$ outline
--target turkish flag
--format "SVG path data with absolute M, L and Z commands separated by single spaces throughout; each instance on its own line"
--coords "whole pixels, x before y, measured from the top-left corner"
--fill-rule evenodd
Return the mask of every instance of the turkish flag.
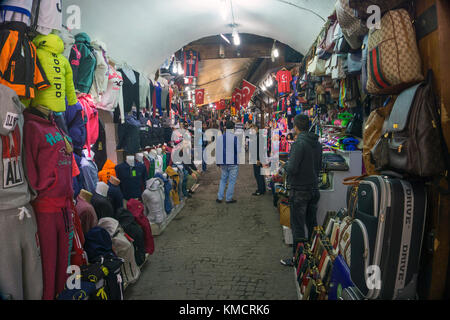
M 195 91 L 196 103 L 198 105 L 203 105 L 204 103 L 204 99 L 205 89 L 198 89 Z
M 254 93 L 256 89 L 256 86 L 252 85 L 252 84 L 245 80 L 243 80 L 242 88 L 241 93 L 242 91 L 242 97 L 241 104 L 244 105 L 248 105 L 248 104 L 253 96 Z
M 217 110 L 224 110 L 226 108 L 226 104 L 224 99 L 221 99 L 217 105 Z
M 232 100 L 234 104 L 237 109 L 240 109 L 242 100 L 242 93 L 240 89 L 239 88 L 235 88 L 233 93 L 232 96 Z

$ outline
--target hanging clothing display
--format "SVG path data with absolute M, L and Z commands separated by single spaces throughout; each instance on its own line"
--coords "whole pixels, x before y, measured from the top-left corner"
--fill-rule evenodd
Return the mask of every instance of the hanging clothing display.
M 80 168 L 83 174 L 85 181 L 85 187 L 88 192 L 93 193 L 95 192 L 98 180 L 98 170 L 97 166 L 93 160 L 82 156 L 81 161 L 81 168 Z
M 123 95 L 124 109 L 124 113 L 127 114 L 132 110 L 133 104 L 136 108 L 136 111 L 139 112 L 140 108 L 140 93 L 139 89 L 140 87 L 139 82 L 140 74 L 133 70 L 126 68 L 122 68 L 117 71 L 120 72 L 123 79 Z
M 73 70 L 73 75 L 74 83 L 76 90 L 82 93 L 89 93 L 93 82 L 95 69 L 97 64 L 95 54 L 92 47 L 90 43 L 91 41 L 90 37 L 85 33 L 80 33 L 75 36 L 75 44 L 73 45 L 69 59 Z
M 118 105 L 120 114 L 120 121 L 122 124 L 125 120 L 124 104 L 123 97 L 123 88 L 122 90 L 123 83 L 123 79 L 120 73 L 115 70 L 112 66 L 109 67 L 108 84 L 106 90 L 102 96 L 98 104 L 97 103 L 97 108 L 102 109 L 108 111 L 114 111 Z
M 14 90 L 20 98 L 29 99 L 35 97 L 36 90 L 43 90 L 49 87 L 50 84 L 37 57 L 35 45 L 27 38 L 27 24 L 20 22 L 10 22 L 3 25 L 0 31 L 0 84 L 7 86 Z
M 76 209 L 80 219 L 83 232 L 85 235 L 91 229 L 97 225 L 98 223 L 98 219 L 94 208 L 91 203 L 88 202 L 81 197 L 79 196 L 78 195 L 77 200 Z
M 198 77 L 198 70 L 200 59 L 200 55 L 201 54 L 196 51 L 192 50 L 187 50 L 183 52 L 184 73 L 185 78 L 186 77 Z
M 78 102 L 82 105 L 83 111 L 83 117 L 86 122 L 86 143 L 85 147 L 88 151 L 88 155 L 90 156 L 90 152 L 91 148 L 96 142 L 98 138 L 99 132 L 99 128 L 98 111 L 94 102 L 90 95 L 85 94 L 78 97 Z
M 92 149 L 95 155 L 94 160 L 98 168 L 102 168 L 104 165 L 107 159 L 106 138 L 106 134 L 104 125 L 102 120 L 99 119 L 99 133 L 98 138 L 94 145 Z
M 276 80 L 278 84 L 278 90 L 279 94 L 284 93 L 290 93 L 291 91 L 291 83 L 293 79 L 292 78 L 291 72 L 287 70 L 281 70 L 277 72 L 276 76 Z
M 33 4 L 33 0 L 3 0 L 0 5 L 0 23 L 9 22 L 23 22 L 29 27 L 31 23 L 31 13 Z
M 83 118 L 83 108 L 81 104 L 77 100 L 76 104 L 67 106 L 65 111 L 64 116 L 68 131 L 69 136 L 71 137 L 74 148 L 74 152 L 81 155 L 81 151 L 86 143 L 87 133 L 85 122 Z
M 69 105 L 75 105 L 77 102 L 73 80 L 72 69 L 69 62 L 62 54 L 64 50 L 64 44 L 60 37 L 54 34 L 50 34 L 46 36 L 42 35 L 38 35 L 33 41 L 37 49 L 37 55 L 42 65 L 44 71 L 50 84 L 50 88 L 37 92 L 35 98 L 31 101 L 31 106 L 41 105 L 55 112 L 64 112 L 66 109 L 66 98 Z
M 107 90 L 109 77 L 109 65 L 106 56 L 106 45 L 102 42 L 94 39 L 91 43 L 96 60 L 96 65 L 94 74 L 93 83 L 91 87 L 90 94 L 96 102 L 99 102 L 100 98 L 105 92 Z
M 23 158 L 23 133 L 24 119 L 22 113 L 25 108 L 14 91 L 4 85 L 0 85 L 0 103 L 1 107 L 0 122 L 5 125 L 0 126 L 0 153 L 2 157 L 0 164 L 0 187 L 1 191 L 0 212 L 0 240 L 3 246 L 0 252 L 0 291 L 15 300 L 29 299 L 41 299 L 43 290 L 42 265 L 37 238 L 37 224 L 35 214 L 29 203 L 31 199 L 31 193 L 25 177 Z
M 150 107 L 151 96 L 150 95 L 150 87 L 149 80 L 142 74 L 140 74 L 139 83 L 139 93 L 140 101 L 139 106 L 140 104 L 141 112 L 145 107 L 146 109 Z
M 34 19 L 38 18 L 37 21 L 32 21 L 37 27 L 37 31 L 42 34 L 47 35 L 54 30 L 62 30 L 62 0 L 41 0 L 39 1 L 34 1 L 33 6 L 33 15 Z M 37 12 L 38 4 L 39 6 L 39 12 Z
M 107 197 L 110 201 L 113 206 L 114 211 L 117 217 L 117 210 L 123 208 L 123 195 L 121 190 L 119 186 L 114 185 L 110 182 L 107 182 L 107 183 L 109 187 Z
M 95 210 L 98 220 L 109 217 L 111 218 L 115 218 L 116 217 L 114 209 L 111 203 L 108 199 L 108 198 L 102 195 L 101 195 L 94 191 L 91 201 L 91 203 Z
M 53 300 L 57 294 L 63 290 L 67 276 L 66 272 L 69 261 L 71 249 L 70 238 L 73 232 L 72 217 L 72 199 L 73 195 L 72 182 L 72 146 L 69 142 L 69 138 L 56 126 L 52 114 L 47 117 L 35 108 L 29 108 L 24 113 L 25 118 L 24 133 L 24 148 L 27 160 L 26 164 L 27 174 L 30 185 L 37 193 L 37 197 L 32 204 L 36 215 L 43 270 L 43 300 Z

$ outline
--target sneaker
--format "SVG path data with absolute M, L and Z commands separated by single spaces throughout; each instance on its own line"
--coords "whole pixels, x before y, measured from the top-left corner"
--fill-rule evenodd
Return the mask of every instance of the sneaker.
M 285 266 L 292 267 L 294 266 L 294 263 L 293 258 L 286 258 L 288 259 L 284 259 L 280 260 L 280 263 Z
M 260 196 L 263 194 L 259 192 L 256 192 L 251 195 L 256 196 Z
M 227 205 L 228 204 L 236 203 L 238 201 L 233 199 L 229 201 L 226 201 Z
M 222 203 L 222 200 L 216 199 L 217 204 L 218 203 Z

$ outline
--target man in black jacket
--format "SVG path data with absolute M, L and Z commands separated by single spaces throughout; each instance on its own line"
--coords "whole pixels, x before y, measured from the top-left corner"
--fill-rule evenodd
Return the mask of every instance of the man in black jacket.
M 297 115 L 294 119 L 294 126 L 297 138 L 293 144 L 290 152 L 289 159 L 285 167 L 288 178 L 288 182 L 291 188 L 289 197 L 290 205 L 290 220 L 293 237 L 293 257 L 299 243 L 308 241 L 312 234 L 314 228 L 317 224 L 316 214 L 317 212 L 317 206 L 320 196 L 318 185 L 318 176 L 321 168 L 322 156 L 322 147 L 318 140 L 318 136 L 309 132 L 309 118 L 305 115 Z M 293 266 L 293 258 L 289 258 L 281 261 L 282 265 Z

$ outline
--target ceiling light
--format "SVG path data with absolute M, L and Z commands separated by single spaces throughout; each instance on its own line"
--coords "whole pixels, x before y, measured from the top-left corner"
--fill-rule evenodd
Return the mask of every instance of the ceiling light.
M 273 54 L 275 58 L 278 58 L 279 56 L 279 52 L 277 48 L 274 48 L 273 50 Z
M 183 66 L 182 68 L 182 64 L 180 61 L 178 64 L 178 73 L 179 75 L 183 75 L 184 73 Z
M 230 40 L 225 36 L 222 34 L 219 35 L 229 44 L 231 44 Z
M 262 90 L 265 91 L 266 91 L 266 88 L 264 84 L 262 84 L 261 87 Z
M 238 33 L 236 28 L 233 28 L 233 32 L 232 34 L 233 38 L 233 42 L 235 46 L 239 46 L 240 44 L 240 40 L 239 33 Z

